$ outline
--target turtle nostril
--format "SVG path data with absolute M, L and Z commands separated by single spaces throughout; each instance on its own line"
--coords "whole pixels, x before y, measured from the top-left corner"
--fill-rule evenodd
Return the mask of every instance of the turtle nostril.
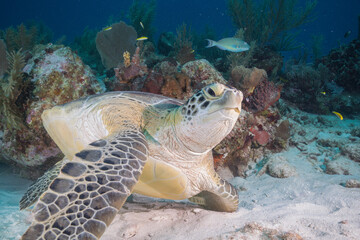
M 227 84 L 225 84 L 225 86 L 231 89 L 235 89 L 235 88 Z

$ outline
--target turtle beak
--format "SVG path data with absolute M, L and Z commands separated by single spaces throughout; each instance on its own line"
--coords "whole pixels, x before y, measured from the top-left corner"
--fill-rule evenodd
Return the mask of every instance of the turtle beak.
M 235 105 L 234 109 L 239 115 L 241 111 L 241 104 L 243 100 L 243 93 L 241 91 L 234 88 L 230 90 L 233 91 L 234 95 L 233 93 L 233 98 L 232 100 L 234 105 Z

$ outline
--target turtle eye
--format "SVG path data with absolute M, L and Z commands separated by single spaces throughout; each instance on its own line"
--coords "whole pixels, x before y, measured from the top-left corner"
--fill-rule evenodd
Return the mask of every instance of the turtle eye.
M 208 88 L 208 90 L 207 91 L 210 96 L 215 97 L 216 97 L 216 95 L 212 88 Z
M 221 97 L 221 96 L 224 91 L 224 87 L 223 89 L 222 85 L 216 84 L 212 84 L 212 85 L 202 90 L 207 98 L 211 99 L 215 99 Z

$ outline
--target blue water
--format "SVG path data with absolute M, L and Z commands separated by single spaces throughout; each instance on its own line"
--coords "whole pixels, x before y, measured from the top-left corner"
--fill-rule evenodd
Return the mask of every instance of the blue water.
M 75 37 L 80 36 L 86 27 L 99 30 L 109 25 L 110 19 L 117 19 L 130 23 L 126 14 L 133 1 L 117 0 L 92 1 L 88 0 L 64 0 L 46 1 L 42 0 L 34 1 L 18 0 L 6 1 L 2 0 L 0 8 L 0 31 L 12 26 L 17 26 L 22 23 L 35 20 L 43 23 L 54 32 L 54 40 L 66 35 L 66 44 L 71 44 Z M 208 25 L 215 30 L 217 40 L 218 39 L 235 35 L 236 29 L 231 20 L 226 0 L 209 0 L 205 1 L 183 0 L 157 0 L 156 12 L 153 24 L 155 28 L 155 44 L 160 34 L 167 31 L 176 33 L 176 29 L 184 22 L 200 35 Z M 297 30 L 299 34 L 296 40 L 304 46 L 300 49 L 311 52 L 312 36 L 322 34 L 324 39 L 322 46 L 322 55 L 328 54 L 331 49 L 348 43 L 358 37 L 358 18 L 360 6 L 360 0 L 319 0 L 314 12 L 315 20 L 302 25 Z M 12 174 L 10 167 L 0 163 L 0 239 L 18 239 L 29 224 L 29 211 L 19 211 L 18 202 L 32 181 L 24 179 L 16 174 Z M 349 37 L 343 38 L 346 31 L 352 31 Z M 282 53 L 287 56 L 298 52 L 294 51 L 289 53 Z M 299 0 L 300 7 L 304 5 L 304 1 Z
M 0 12 L 0 29 L 4 29 L 10 26 L 16 26 L 23 22 L 31 20 L 42 21 L 54 31 L 55 39 L 65 35 L 68 41 L 72 41 L 74 37 L 80 35 L 86 26 L 94 28 L 100 29 L 107 25 L 110 17 L 112 16 L 116 19 L 127 20 L 124 16 L 132 3 L 132 1 L 116 1 L 112 0 L 94 1 L 78 0 L 46 1 L 42 0 L 36 1 L 15 0 L 3 2 Z M 184 0 L 180 1 L 176 0 L 157 0 L 157 4 L 154 22 L 156 30 L 156 36 L 163 32 L 168 31 L 176 32 L 176 28 L 184 22 L 191 26 L 196 32 L 202 32 L 206 26 L 212 27 L 216 32 L 219 39 L 225 35 L 229 36 L 234 34 L 236 30 L 228 14 L 227 0 L 212 0 L 202 1 Z M 358 22 L 357 18 L 359 14 L 360 4 L 360 0 L 348 0 L 344 1 L 334 0 L 319 0 L 314 12 L 315 20 L 303 25 L 298 29 L 300 33 L 297 40 L 305 44 L 305 48 L 310 50 L 312 36 L 320 34 L 324 36 L 323 51 L 325 54 L 331 49 L 339 46 L 339 43 L 347 43 L 358 36 Z M 344 39 L 344 34 L 351 29 L 352 33 L 348 38 Z M 306 1 L 297 1 L 302 4 Z
M 19 201 L 26 190 L 32 181 L 22 178 L 18 175 L 12 173 L 11 168 L 5 165 L 0 163 L 0 239 L 20 239 L 20 233 L 24 232 L 29 224 L 28 218 L 30 214 L 29 210 L 19 211 Z

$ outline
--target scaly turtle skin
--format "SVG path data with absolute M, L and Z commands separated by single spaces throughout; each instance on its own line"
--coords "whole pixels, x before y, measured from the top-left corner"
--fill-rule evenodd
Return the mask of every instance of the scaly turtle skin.
M 235 89 L 216 83 L 204 88 L 193 96 L 184 104 L 177 100 L 148 93 L 132 92 L 112 92 L 85 98 L 46 110 L 42 116 L 45 128 L 65 155 L 65 158 L 31 186 L 20 202 L 21 208 L 26 208 L 37 200 L 34 211 L 34 221 L 21 239 L 99 239 L 129 195 L 134 192 L 149 196 L 176 200 L 189 198 L 211 210 L 231 212 L 238 209 L 238 195 L 236 189 L 223 179 L 214 171 L 212 149 L 216 145 L 231 131 L 240 113 L 243 94 Z

